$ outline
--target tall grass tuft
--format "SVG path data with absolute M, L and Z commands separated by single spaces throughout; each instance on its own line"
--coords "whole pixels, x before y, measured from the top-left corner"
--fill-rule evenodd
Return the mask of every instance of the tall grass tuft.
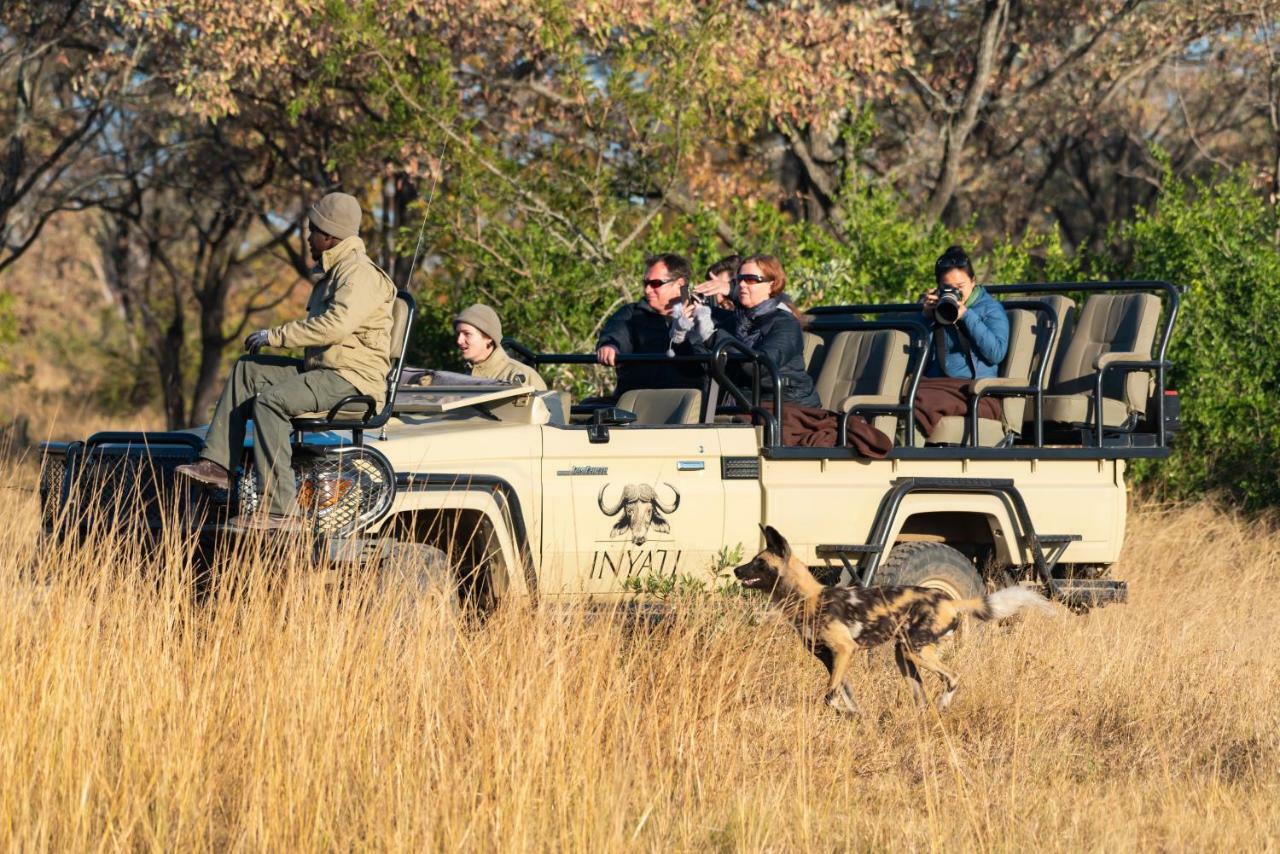
M 1280 531 L 1207 504 L 1140 507 L 1133 515 L 1120 573 L 1132 582 L 1132 603 L 1054 620 L 1033 617 L 968 636 L 948 653 L 963 681 L 947 715 L 917 712 L 884 657 L 857 661 L 854 671 L 862 717 L 840 719 L 820 703 L 823 673 L 790 633 L 748 599 L 684 600 L 669 621 L 655 625 L 573 608 L 508 604 L 482 622 L 461 618 L 437 598 L 366 577 L 339 584 L 308 569 L 304 551 L 244 549 L 203 598 L 193 597 L 191 545 L 175 534 L 154 554 L 107 530 L 76 547 L 41 546 L 31 464 L 6 463 L 0 472 L 0 846 L 7 848 L 530 850 L 935 848 L 1010 849 L 1273 847 L 1280 843 L 1280 676 L 1273 643 L 1280 631 Z

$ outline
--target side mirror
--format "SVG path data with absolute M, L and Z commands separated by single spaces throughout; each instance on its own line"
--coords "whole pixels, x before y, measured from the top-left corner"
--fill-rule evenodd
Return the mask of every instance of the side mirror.
M 616 407 L 604 407 L 594 411 L 587 431 L 589 442 L 594 444 L 605 443 L 609 442 L 609 427 L 629 424 L 635 422 L 637 417 L 634 412 Z

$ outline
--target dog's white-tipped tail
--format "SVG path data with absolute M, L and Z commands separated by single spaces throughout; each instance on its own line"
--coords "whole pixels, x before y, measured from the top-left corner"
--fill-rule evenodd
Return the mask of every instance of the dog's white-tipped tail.
M 982 620 L 998 620 L 1006 618 L 1025 608 L 1033 608 L 1049 615 L 1056 616 L 1057 610 L 1054 605 L 1038 592 L 1027 587 L 1013 586 L 993 592 L 985 597 L 985 607 L 976 614 Z

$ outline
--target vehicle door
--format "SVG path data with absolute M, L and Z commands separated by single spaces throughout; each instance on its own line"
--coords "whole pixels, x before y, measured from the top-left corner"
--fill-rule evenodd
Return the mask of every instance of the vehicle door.
M 627 425 L 609 427 L 607 441 L 591 443 L 586 425 L 546 425 L 543 429 L 541 548 L 539 588 L 544 595 L 615 597 L 638 587 L 661 585 L 687 576 L 710 580 L 717 555 L 723 546 L 725 495 L 722 479 L 719 436 L 715 425 Z

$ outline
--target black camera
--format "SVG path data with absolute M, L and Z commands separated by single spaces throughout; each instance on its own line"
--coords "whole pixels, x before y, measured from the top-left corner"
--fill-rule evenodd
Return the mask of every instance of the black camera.
M 686 304 L 702 305 L 707 303 L 708 299 L 706 295 L 698 293 L 687 284 L 681 287 L 681 301 Z
M 945 285 L 938 285 L 938 299 L 934 307 L 934 316 L 940 324 L 948 326 L 954 325 L 959 318 L 960 308 L 964 301 L 964 297 L 960 289 Z

